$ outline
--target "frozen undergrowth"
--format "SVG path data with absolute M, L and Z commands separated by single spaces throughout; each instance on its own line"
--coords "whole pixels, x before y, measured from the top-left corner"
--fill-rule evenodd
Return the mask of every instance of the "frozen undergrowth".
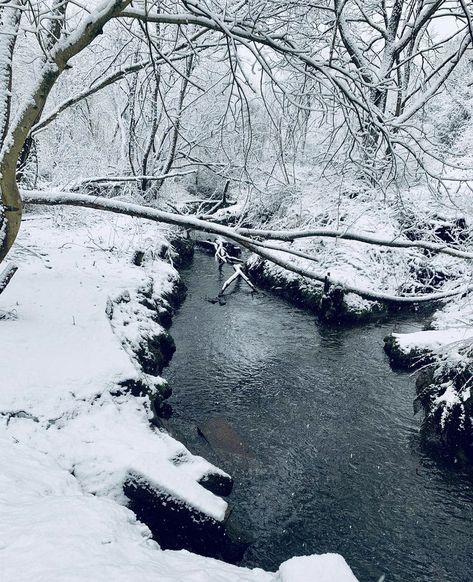
M 177 271 L 161 260 L 148 261 L 144 268 L 133 265 L 131 259 L 136 248 L 154 251 L 156 258 L 166 243 L 165 233 L 156 226 L 121 217 L 105 217 L 91 211 L 70 211 L 28 215 L 12 256 L 21 268 L 1 298 L 0 342 L 2 347 L 2 388 L 0 392 L 0 550 L 3 580 L 19 582 L 23 580 L 141 580 L 219 582 L 291 582 L 355 580 L 342 558 L 328 555 L 287 562 L 277 575 L 239 568 L 183 552 L 160 551 L 147 530 L 124 505 L 122 486 L 128 474 L 139 474 L 160 490 L 169 491 L 173 497 L 221 521 L 227 503 L 196 483 L 204 474 L 219 471 L 205 460 L 195 456 L 167 434 L 150 428 L 149 396 L 134 397 L 123 389 L 123 382 L 143 379 L 131 348 L 159 324 L 148 319 L 133 298 L 146 281 L 152 280 L 153 297 L 169 293 L 176 281 Z M 129 298 L 114 325 L 119 334 L 115 334 L 106 313 L 107 303 L 121 304 L 124 295 Z M 160 383 L 159 378 L 147 377 L 146 381 Z
M 442 226 L 448 228 L 460 216 L 435 199 L 426 189 L 419 188 L 406 191 L 400 198 L 396 193 L 385 197 L 382 193 L 367 189 L 359 182 L 348 183 L 336 190 L 328 182 L 318 179 L 311 180 L 310 171 L 302 168 L 298 185 L 293 193 L 286 196 L 264 227 L 273 230 L 315 228 L 325 228 L 350 231 L 374 236 L 388 240 L 409 237 L 438 242 L 443 242 L 438 238 Z M 469 271 L 465 262 L 454 258 L 442 255 L 429 255 L 418 249 L 399 249 L 368 245 L 363 243 L 338 239 L 305 238 L 286 245 L 290 248 L 308 253 L 317 258 L 315 263 L 299 257 L 290 257 L 291 262 L 302 267 L 309 267 L 321 273 L 360 289 L 377 291 L 392 295 L 403 293 L 428 293 L 436 289 L 448 290 L 469 278 Z M 320 284 L 309 281 L 266 261 L 264 267 L 266 274 L 273 278 L 289 281 L 298 280 L 303 288 L 320 288 Z M 369 311 L 377 306 L 373 303 L 349 292 L 345 299 L 350 310 L 357 312 Z M 470 241 L 465 239 L 463 248 L 471 248 Z M 249 215 L 250 220 L 258 220 L 258 215 Z M 467 224 L 465 232 L 469 233 Z M 279 253 L 286 258 L 290 256 Z

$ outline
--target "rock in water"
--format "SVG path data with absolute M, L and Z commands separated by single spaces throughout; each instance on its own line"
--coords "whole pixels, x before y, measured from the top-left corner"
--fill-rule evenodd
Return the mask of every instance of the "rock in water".
M 210 419 L 197 427 L 198 433 L 209 443 L 210 447 L 217 452 L 221 452 L 239 456 L 245 458 L 251 458 L 254 456 L 248 446 L 244 443 L 242 438 L 223 417 L 216 417 Z

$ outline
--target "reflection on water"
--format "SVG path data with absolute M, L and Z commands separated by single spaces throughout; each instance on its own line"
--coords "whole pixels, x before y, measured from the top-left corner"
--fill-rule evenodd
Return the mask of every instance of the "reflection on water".
M 473 515 L 473 480 L 456 469 L 436 463 L 422 449 L 418 435 L 419 420 L 413 416 L 414 379 L 409 375 L 392 372 L 382 350 L 383 337 L 394 329 L 394 323 L 346 329 L 331 329 L 317 325 L 312 316 L 264 293 L 254 296 L 243 286 L 229 296 L 224 307 L 205 300 L 216 295 L 227 272 L 219 274 L 213 259 L 197 253 L 193 265 L 182 274 L 189 289 L 188 298 L 176 316 L 171 330 L 178 349 L 166 374 L 174 390 L 172 424 L 194 453 L 202 454 L 232 474 L 236 481 L 230 502 L 255 539 L 243 564 L 275 570 L 282 561 L 294 555 L 329 552 L 342 553 L 360 580 L 376 580 L 384 573 L 387 581 L 473 581 L 472 523 Z M 224 419 L 252 454 L 247 456 L 209 445 L 195 430 L 215 418 Z M 396 329 L 416 329 L 416 323 L 397 322 Z

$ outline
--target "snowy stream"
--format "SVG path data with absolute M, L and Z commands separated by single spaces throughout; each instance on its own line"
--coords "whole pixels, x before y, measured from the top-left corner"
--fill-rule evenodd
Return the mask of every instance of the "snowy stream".
M 276 570 L 280 563 L 294 555 L 329 552 L 341 552 L 361 581 L 376 581 L 384 574 L 387 581 L 471 581 L 473 564 L 472 524 L 473 516 L 473 477 L 433 459 L 419 441 L 419 419 L 413 416 L 414 377 L 392 371 L 382 349 L 384 336 L 393 331 L 414 331 L 422 325 L 412 319 L 345 329 L 331 329 L 317 325 L 313 316 L 263 292 L 253 297 L 243 284 L 228 296 L 224 307 L 205 300 L 216 296 L 228 270 L 219 275 L 214 259 L 197 252 L 193 264 L 182 272 L 189 294 L 174 320 L 171 331 L 178 349 L 165 375 L 173 387 L 171 426 L 190 449 L 214 462 L 234 476 L 236 486 L 229 500 L 234 509 L 232 517 L 254 538 L 242 564 Z M 215 426 L 225 434 L 220 446 L 217 435 L 210 446 L 197 432 L 197 426 Z

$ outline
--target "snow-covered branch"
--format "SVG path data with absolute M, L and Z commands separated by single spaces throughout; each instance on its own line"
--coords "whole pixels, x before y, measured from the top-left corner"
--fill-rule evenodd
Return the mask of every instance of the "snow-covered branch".
M 158 175 L 134 176 L 136 175 L 126 176 L 113 176 L 91 177 L 75 183 L 74 187 L 79 187 L 85 185 L 99 183 L 139 182 L 143 180 L 156 181 L 160 181 L 176 177 L 179 177 L 194 174 L 196 170 L 188 170 L 182 171 L 170 172 L 166 174 Z
M 220 237 L 214 242 L 210 241 L 215 249 L 215 257 L 220 266 L 223 264 L 228 264 L 232 266 L 234 272 L 224 283 L 219 294 L 219 298 L 223 295 L 226 289 L 236 280 L 241 279 L 250 287 L 253 292 L 257 292 L 257 289 L 243 270 L 241 263 L 241 260 L 231 256 L 227 251 L 225 247 L 224 242 Z
M 57 118 L 60 114 L 68 108 L 93 95 L 101 90 L 122 79 L 126 76 L 146 68 L 150 63 L 149 58 L 122 68 L 106 76 L 90 87 L 65 100 L 46 116 L 33 126 L 30 134 L 34 135 L 41 131 Z
M 334 238 L 355 241 L 372 245 L 394 248 L 416 248 L 444 254 L 463 259 L 473 259 L 473 252 L 465 251 L 444 244 L 427 241 L 419 240 L 397 239 L 385 239 L 374 236 L 343 230 L 329 229 L 323 228 L 319 229 L 285 230 L 268 230 L 240 228 L 236 231 L 246 236 L 250 236 L 265 239 L 279 240 L 289 242 L 304 238 Z

